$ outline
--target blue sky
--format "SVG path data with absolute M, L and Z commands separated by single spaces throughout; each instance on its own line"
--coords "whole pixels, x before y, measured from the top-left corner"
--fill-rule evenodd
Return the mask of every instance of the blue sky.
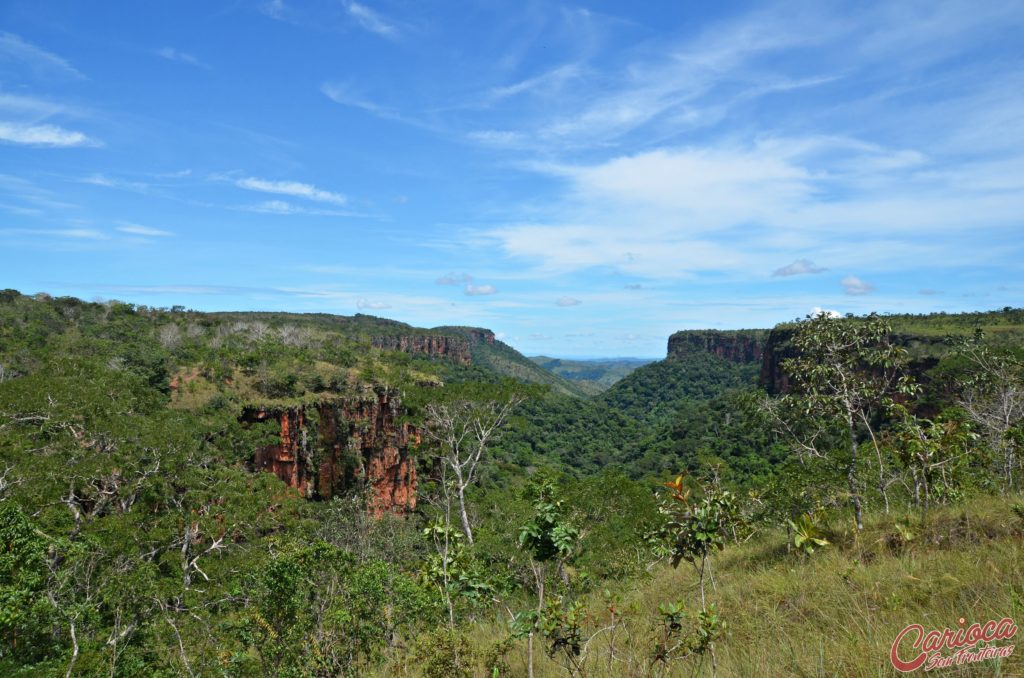
M 1019 2 L 685 3 L 434 2 L 422 0 L 236 0 L 232 2 L 53 2 L 6 0 L 0 11 L 0 287 L 204 310 L 255 309 L 377 314 L 420 325 L 483 325 L 526 354 L 663 356 L 667 334 L 680 329 L 766 327 L 824 308 L 853 313 L 959 311 L 1024 305 L 1024 5 Z

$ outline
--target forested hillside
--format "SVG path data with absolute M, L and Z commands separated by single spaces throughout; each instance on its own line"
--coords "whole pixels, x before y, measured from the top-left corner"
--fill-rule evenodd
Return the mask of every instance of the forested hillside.
M 593 395 L 603 391 L 630 374 L 634 370 L 653 361 L 639 358 L 618 358 L 606 360 L 595 359 L 587 360 L 574 360 L 541 356 L 534 356 L 529 359 L 545 369 L 580 385 L 589 394 Z
M 487 675 L 664 675 L 826 672 L 873 675 L 907 608 L 917 621 L 946 625 L 949 614 L 1022 616 L 1024 377 L 1019 310 L 936 318 L 813 318 L 766 331 L 676 333 L 665 360 L 640 367 L 596 397 L 582 397 L 479 327 L 419 329 L 369 316 L 196 312 L 5 292 L 0 292 L 0 570 L 0 672 L 4 675 Z M 770 360 L 780 376 L 774 397 L 757 386 Z M 864 623 L 851 630 L 828 607 L 855 610 Z M 917 326 L 929 340 L 927 356 L 915 354 Z M 1007 676 L 1020 669 L 1019 657 L 996 663 Z

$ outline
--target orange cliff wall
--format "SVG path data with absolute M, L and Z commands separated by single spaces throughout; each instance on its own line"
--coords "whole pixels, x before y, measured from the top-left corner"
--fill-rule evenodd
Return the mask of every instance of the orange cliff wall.
M 364 485 L 371 490 L 367 508 L 375 515 L 410 512 L 416 508 L 416 465 L 413 453 L 420 442 L 419 432 L 410 424 L 396 422 L 402 411 L 399 400 L 388 392 L 378 392 L 375 399 L 335 401 L 277 411 L 250 408 L 243 413 L 240 421 L 253 423 L 276 419 L 280 427 L 280 443 L 256 449 L 253 460 L 255 469 L 273 473 L 304 496 L 313 499 L 327 499 L 346 490 Z M 315 431 L 310 429 L 307 409 L 315 410 L 317 422 Z
M 411 354 L 420 354 L 429 356 L 446 358 L 462 364 L 470 364 L 471 360 L 470 343 L 466 340 L 461 338 L 442 335 L 417 335 L 413 336 L 394 336 L 374 337 L 370 340 L 374 347 L 386 350 L 405 352 Z

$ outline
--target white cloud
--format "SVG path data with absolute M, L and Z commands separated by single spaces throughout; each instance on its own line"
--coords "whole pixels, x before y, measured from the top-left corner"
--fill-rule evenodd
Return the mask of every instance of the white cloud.
M 358 309 L 380 310 L 392 308 L 389 304 L 382 302 L 378 302 L 370 301 L 364 298 L 359 298 L 356 304 Z
M 110 237 L 99 231 L 92 229 L 77 228 L 65 229 L 35 229 L 14 228 L 10 229 L 0 229 L 0 234 L 50 237 L 65 238 L 77 240 L 105 240 Z
M 292 181 L 274 181 L 251 177 L 236 180 L 235 185 L 244 189 L 303 198 L 315 201 L 343 205 L 347 202 L 347 198 L 342 195 L 317 188 L 314 185 Z
M 474 277 L 466 273 L 457 273 L 451 272 L 436 279 L 435 284 L 453 286 L 471 283 Z
M 67 111 L 65 106 L 34 97 L 4 93 L 0 93 L 0 109 L 15 115 L 36 120 L 44 119 Z
M 829 318 L 839 318 L 843 316 L 838 311 L 830 309 L 825 309 L 819 306 L 814 306 L 811 310 L 809 315 L 812 317 L 825 316 Z
M 488 284 L 478 285 L 467 284 L 464 290 L 464 294 L 468 296 L 479 296 L 496 294 L 499 291 L 493 286 Z
M 579 305 L 583 302 L 582 301 L 573 297 L 565 296 L 558 298 L 555 302 L 555 304 L 560 307 L 569 307 Z
M 392 24 L 383 19 L 378 13 L 366 6 L 353 1 L 347 2 L 347 10 L 350 16 L 353 17 L 360 26 L 369 31 L 385 37 L 391 38 L 397 36 L 397 28 Z
M 531 138 L 528 134 L 507 130 L 480 130 L 467 133 L 467 138 L 472 141 L 478 142 L 485 145 L 501 148 L 519 148 L 525 146 Z
M 81 179 L 81 183 L 104 187 L 138 191 L 143 193 L 149 189 L 148 183 L 140 182 L 130 181 L 117 178 L 113 178 L 99 173 L 96 173 Z
M 182 63 L 206 69 L 211 67 L 193 55 L 176 49 L 171 47 L 164 47 L 154 51 L 157 55 L 165 59 Z
M 283 0 L 269 0 L 259 5 L 259 10 L 266 15 L 276 19 L 282 19 L 287 9 L 287 8 Z
M 789 138 L 767 137 L 742 144 L 732 140 L 708 143 L 705 147 L 664 148 L 587 165 L 531 164 L 530 169 L 568 181 L 563 197 L 543 210 L 529 206 L 534 223 L 513 223 L 482 233 L 511 256 L 537 262 L 540 273 L 564 273 L 605 266 L 621 273 L 653 279 L 689 277 L 703 271 L 722 271 L 749 278 L 758 270 L 774 270 L 780 255 L 797 250 L 813 255 L 776 270 L 777 275 L 815 272 L 814 260 L 844 260 L 847 265 L 893 268 L 913 250 L 929 256 L 984 256 L 986 241 L 965 242 L 965 223 L 993 234 L 1018 228 L 1024 208 L 1023 164 L 974 163 L 972 183 L 964 181 L 968 168 L 953 174 L 931 171 L 932 161 L 888 173 L 858 168 L 857 158 L 875 159 L 903 153 L 847 138 L 814 136 Z
M 816 274 L 829 270 L 826 268 L 816 266 L 813 261 L 806 259 L 798 259 L 793 262 L 776 270 L 772 274 L 773 277 L 787 277 L 808 274 Z
M 254 205 L 249 208 L 252 211 L 280 214 L 291 214 L 299 212 L 298 208 L 288 202 L 279 200 L 271 200 Z
M 100 146 L 98 142 L 81 132 L 69 130 L 50 124 L 38 125 L 23 124 L 8 122 L 0 122 L 0 141 L 34 146 L 51 147 L 69 147 Z
M 356 213 L 342 210 L 309 208 L 281 200 L 270 200 L 255 204 L 236 208 L 247 211 L 267 214 L 288 215 L 338 216 L 345 217 L 366 216 Z
M 537 76 L 504 86 L 492 88 L 489 93 L 488 102 L 493 102 L 522 94 L 540 91 L 546 91 L 553 92 L 558 90 L 567 82 L 580 76 L 583 71 L 578 64 L 566 64 L 545 72 Z
M 850 295 L 865 295 L 875 290 L 873 285 L 854 276 L 846 276 L 840 283 L 843 288 L 845 294 Z
M 84 79 L 85 76 L 64 59 L 32 44 L 13 34 L 4 32 L 0 34 L 0 55 L 25 63 L 41 74 L 56 74 L 77 79 Z
M 157 237 L 167 237 L 175 235 L 171 232 L 142 225 L 126 223 L 116 228 L 118 231 L 134 235 Z

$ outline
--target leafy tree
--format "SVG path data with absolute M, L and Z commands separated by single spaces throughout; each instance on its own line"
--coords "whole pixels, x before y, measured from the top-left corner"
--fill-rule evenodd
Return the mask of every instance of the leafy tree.
M 564 566 L 573 553 L 580 536 L 580 531 L 566 520 L 564 503 L 557 486 L 551 478 L 542 477 L 530 484 L 529 493 L 533 500 L 533 513 L 528 522 L 520 528 L 518 540 L 520 547 L 530 555 L 537 604 L 535 610 L 517 615 L 514 624 L 519 634 L 527 637 L 528 669 L 529 677 L 534 675 L 533 643 L 535 632 L 544 629 L 545 592 L 549 566 L 554 565 L 564 581 L 568 578 Z M 564 646 L 572 656 L 579 653 L 578 642 L 571 641 Z M 547 630 L 554 634 L 562 625 L 549 623 Z M 557 635 L 554 640 L 564 639 L 564 635 Z
M 875 314 L 863 319 L 835 318 L 823 313 L 800 322 L 792 339 L 797 356 L 783 360 L 783 368 L 791 375 L 793 392 L 777 401 L 766 400 L 763 406 L 779 431 L 787 435 L 803 455 L 828 459 L 837 471 L 845 475 L 850 503 L 853 507 L 857 529 L 863 529 L 863 502 L 859 476 L 862 444 L 860 432 L 866 433 L 878 462 L 878 489 L 888 513 L 889 503 L 887 488 L 893 479 L 887 477 L 877 428 L 878 414 L 894 404 L 896 397 L 911 395 L 916 389 L 915 381 L 904 371 L 908 360 L 906 350 L 892 342 L 890 324 Z M 844 441 L 844 447 L 829 446 L 830 434 Z

